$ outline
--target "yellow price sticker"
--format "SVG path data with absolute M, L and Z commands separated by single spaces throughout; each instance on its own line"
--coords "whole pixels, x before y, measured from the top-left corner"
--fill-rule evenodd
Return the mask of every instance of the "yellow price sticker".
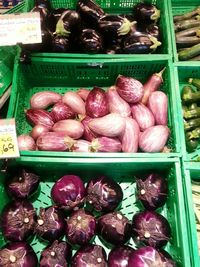
M 17 140 L 16 129 L 15 124 L 15 120 L 13 119 L 3 119 L 5 120 L 0 120 L 0 158 L 14 158 L 19 157 L 19 150 Z

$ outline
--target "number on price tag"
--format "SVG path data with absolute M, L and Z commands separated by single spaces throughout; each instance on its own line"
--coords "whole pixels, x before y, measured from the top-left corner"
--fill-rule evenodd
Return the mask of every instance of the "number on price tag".
M 0 158 L 14 158 L 19 157 L 19 152 L 17 140 L 16 129 L 15 123 L 15 119 L 2 119 L 4 120 L 0 120 Z

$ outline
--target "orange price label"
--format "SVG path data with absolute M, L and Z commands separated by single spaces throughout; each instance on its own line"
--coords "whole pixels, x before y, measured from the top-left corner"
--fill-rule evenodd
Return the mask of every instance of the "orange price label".
M 4 120 L 0 120 L 0 158 L 15 158 L 20 156 L 18 147 L 16 131 L 15 119 L 2 119 Z

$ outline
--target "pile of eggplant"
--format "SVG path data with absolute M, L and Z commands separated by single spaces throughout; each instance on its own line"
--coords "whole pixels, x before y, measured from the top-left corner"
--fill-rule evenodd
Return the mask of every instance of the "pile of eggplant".
M 132 14 L 124 14 L 118 15 L 108 14 L 96 3 L 92 0 L 79 0 L 77 3 L 77 9 L 73 10 L 65 8 L 52 9 L 49 0 L 36 0 L 35 5 L 31 12 L 39 12 L 41 17 L 42 39 L 42 43 L 40 44 L 22 45 L 23 50 L 21 57 L 21 61 L 25 60 L 28 52 L 45 52 L 68 53 L 87 53 L 91 54 L 102 53 L 113 54 L 117 53 L 134 54 L 152 53 L 156 51 L 157 47 L 161 45 L 160 38 L 160 29 L 158 24 L 160 16 L 160 12 L 154 5 L 146 3 L 139 3 L 134 6 Z
M 187 152 L 191 152 L 195 151 L 200 143 L 200 107 L 199 103 L 200 99 L 200 79 L 196 78 L 189 78 L 188 83 L 188 85 L 184 86 L 181 93 L 182 104 L 184 123 L 184 128 L 185 132 L 186 142 Z
M 153 73 L 143 85 L 139 80 L 121 75 L 118 76 L 114 85 L 105 90 L 95 85 L 91 91 L 81 87 L 78 91 L 67 91 L 62 95 L 54 91 L 39 91 L 32 95 L 30 102 L 30 108 L 25 110 L 25 116 L 28 123 L 33 127 L 31 131 L 18 136 L 18 142 L 19 150 L 65 151 L 78 152 L 124 152 L 128 153 L 145 152 L 151 153 L 162 152 L 168 152 L 171 150 L 166 145 L 171 132 L 168 126 L 168 98 L 166 94 L 159 90 L 163 82 L 162 75 L 165 68 L 158 73 Z
M 174 26 L 176 39 L 176 43 L 178 51 L 178 54 L 179 60 L 183 61 L 187 60 L 194 61 L 199 61 L 200 59 L 200 6 L 191 11 L 186 13 L 182 15 L 178 15 L 173 18 L 174 22 Z
M 36 210 L 30 201 L 38 193 L 40 177 L 32 171 L 22 168 L 18 168 L 10 173 L 6 185 L 7 192 L 13 199 L 4 208 L 1 215 L 1 228 L 4 236 L 8 243 L 0 249 L 0 266 L 11 267 L 38 267 L 38 258 L 29 243 L 36 234 L 35 242 L 43 242 L 47 246 L 41 253 L 39 259 L 39 266 L 44 267 L 62 266 L 83 267 L 89 266 L 96 267 L 150 267 L 154 266 L 167 267 L 175 267 L 176 263 L 163 248 L 171 238 L 171 228 L 167 219 L 155 210 L 165 205 L 168 195 L 168 182 L 162 174 L 156 172 L 144 173 L 136 177 L 136 191 L 137 199 L 146 209 L 134 214 L 131 222 L 123 213 L 123 209 L 120 208 L 124 197 L 122 188 L 115 180 L 107 176 L 98 176 L 90 179 L 86 186 L 80 176 L 66 174 L 56 181 L 51 188 L 51 195 L 52 205 Z M 108 258 L 103 246 L 93 242 L 96 235 L 110 251 Z M 139 248 L 135 249 L 127 244 L 132 237 Z

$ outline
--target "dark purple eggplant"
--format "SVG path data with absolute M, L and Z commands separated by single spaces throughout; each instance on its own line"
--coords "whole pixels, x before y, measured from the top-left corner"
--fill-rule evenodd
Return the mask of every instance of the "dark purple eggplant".
M 10 194 L 12 196 L 16 198 L 26 198 L 32 195 L 37 189 L 39 185 L 40 180 L 39 176 L 34 173 L 23 168 L 21 169 L 22 168 L 14 170 L 14 172 L 9 178 L 7 182 L 7 190 Z
M 57 35 L 53 37 L 52 44 L 52 51 L 54 52 L 65 53 L 69 51 L 70 46 L 70 42 L 69 37 L 66 37 Z
M 76 32 L 79 31 L 81 23 L 81 18 L 78 12 L 77 12 L 73 10 L 66 10 L 61 16 L 56 25 L 56 34 L 59 35 L 63 36 L 68 37 L 70 36 L 72 32 Z
M 108 14 L 99 19 L 99 28 L 103 34 L 107 37 L 113 38 L 115 37 L 127 35 L 130 32 L 131 28 L 135 23 L 136 22 L 131 22 L 126 18 L 122 17 L 118 15 L 112 15 Z
M 163 206 L 167 200 L 168 186 L 167 180 L 160 175 L 156 173 L 149 173 L 151 174 L 144 175 L 136 180 L 137 188 L 137 196 L 138 198 L 142 203 L 145 208 L 149 210 L 154 210 L 158 208 Z
M 141 22 L 149 23 L 156 22 L 160 17 L 160 10 L 157 9 L 155 5 L 147 3 L 138 3 L 138 4 L 134 6 L 134 12 L 135 18 L 138 22 L 142 23 Z
M 36 212 L 31 203 L 26 200 L 16 200 L 7 204 L 4 209 L 1 215 L 1 226 L 3 234 L 8 240 L 13 241 L 20 241 L 25 240 L 31 236 L 33 234 L 36 217 Z
M 117 211 L 117 212 L 108 213 L 98 218 L 97 225 L 97 231 L 101 238 L 105 241 L 111 244 L 116 245 L 120 245 L 124 244 L 130 239 L 131 233 L 131 225 L 128 219 L 121 213 Z
M 49 31 L 55 32 L 56 28 L 56 25 L 63 13 L 69 9 L 61 8 L 57 8 L 59 9 L 53 9 L 50 14 L 48 21 L 48 28 L 51 30 Z
M 56 240 L 52 244 L 44 249 L 41 254 L 40 265 L 40 267 L 45 267 L 68 266 L 67 259 L 68 261 L 71 256 L 71 246 L 65 242 L 64 241 L 60 241 Z
M 46 28 L 42 28 L 42 43 L 28 44 L 22 45 L 22 48 L 28 51 L 33 52 L 46 52 L 51 51 L 52 35 L 52 33 L 48 30 Z
M 147 34 L 135 36 L 135 34 L 127 36 L 127 38 L 125 38 L 123 45 L 123 49 L 124 53 L 129 54 L 145 54 L 154 52 L 157 48 L 157 47 L 161 45 L 161 41 L 160 43 L 156 38 Z
M 159 41 L 161 37 L 160 34 L 160 30 L 159 26 L 153 23 L 149 24 L 144 24 L 145 23 L 141 24 L 137 24 L 135 28 L 135 29 L 132 30 L 131 35 L 142 35 L 147 34 L 156 38 L 157 38 Z
M 35 231 L 37 235 L 43 239 L 48 241 L 51 242 L 62 237 L 64 234 L 64 229 L 65 225 L 64 221 L 64 217 L 61 211 L 59 210 L 55 207 L 52 206 L 45 209 L 43 208 L 40 209 L 40 211 L 35 228 Z
M 101 212 L 106 212 L 113 211 L 121 202 L 123 198 L 123 193 L 122 189 L 118 183 L 116 183 L 113 179 L 109 178 L 106 176 L 102 176 L 100 177 L 94 178 L 90 180 L 87 186 L 87 195 L 86 199 L 89 204 L 93 206 L 96 211 Z
M 80 47 L 84 52 L 89 53 L 93 53 L 93 54 L 101 52 L 103 48 L 103 41 L 101 35 L 96 31 L 92 29 L 83 29 L 81 33 L 79 42 L 80 46 Z
M 103 247 L 99 245 L 89 244 L 87 244 L 79 249 L 72 258 L 71 265 L 71 267 L 105 267 L 107 266 L 106 259 L 106 253 Z
M 94 27 L 98 25 L 98 20 L 105 14 L 103 10 L 95 1 L 89 0 L 79 0 L 77 4 L 77 11 L 79 12 L 83 19 L 89 25 L 94 25 Z
M 134 250 L 132 247 L 123 245 L 124 246 L 118 246 L 112 249 L 109 254 L 108 257 L 108 267 L 128 267 L 128 263 L 130 255 Z

